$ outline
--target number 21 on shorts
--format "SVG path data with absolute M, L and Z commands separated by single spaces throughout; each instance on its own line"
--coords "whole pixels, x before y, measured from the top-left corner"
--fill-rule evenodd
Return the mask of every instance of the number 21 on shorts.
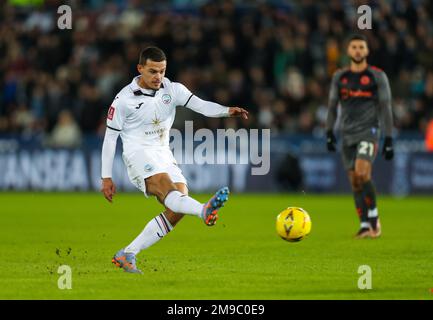
M 361 155 L 367 155 L 371 157 L 373 157 L 374 156 L 375 146 L 373 142 L 361 141 L 363 142 L 360 142 L 358 153 Z

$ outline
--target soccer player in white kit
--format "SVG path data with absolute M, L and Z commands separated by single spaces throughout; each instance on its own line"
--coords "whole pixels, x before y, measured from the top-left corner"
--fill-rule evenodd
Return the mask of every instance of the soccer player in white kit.
M 156 47 L 149 47 L 141 51 L 137 68 L 140 75 L 136 77 L 118 93 L 108 111 L 107 126 L 102 149 L 102 192 L 107 200 L 111 203 L 116 190 L 115 185 L 112 180 L 112 169 L 118 135 L 123 141 L 123 158 L 131 182 L 146 195 L 153 195 L 166 207 L 165 211 L 153 218 L 130 244 L 117 252 L 112 260 L 115 265 L 130 273 L 141 273 L 136 264 L 136 256 L 140 251 L 153 245 L 173 229 L 185 214 L 197 216 L 209 226 L 214 225 L 218 217 L 218 211 L 228 199 L 229 191 L 227 187 L 221 188 L 207 203 L 203 204 L 188 196 L 187 183 L 169 147 L 169 132 L 175 117 L 176 107 L 185 107 L 209 117 L 242 117 L 247 119 L 248 113 L 245 109 L 236 107 L 225 107 L 215 103 L 203 100 L 194 95 L 181 83 L 172 82 L 164 77 L 166 69 L 166 57 L 163 51 Z

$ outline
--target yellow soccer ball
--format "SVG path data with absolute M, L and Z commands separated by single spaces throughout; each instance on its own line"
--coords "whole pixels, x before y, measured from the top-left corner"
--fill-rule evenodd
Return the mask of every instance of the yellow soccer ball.
M 279 236 L 283 239 L 290 242 L 295 242 L 300 241 L 306 237 L 310 233 L 311 229 L 311 220 L 309 215 L 304 209 L 297 207 L 288 207 L 277 216 L 276 223 L 276 229 Z

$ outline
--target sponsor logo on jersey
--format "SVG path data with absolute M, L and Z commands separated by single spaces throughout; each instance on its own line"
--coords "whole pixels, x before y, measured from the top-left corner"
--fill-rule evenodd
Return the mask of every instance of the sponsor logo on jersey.
M 147 135 L 153 135 L 158 134 L 158 135 L 162 134 L 165 130 L 165 128 L 158 128 L 160 129 L 150 131 L 146 131 L 144 132 L 146 136 Z
M 366 85 L 370 84 L 371 80 L 369 79 L 371 78 L 366 75 L 364 75 L 360 78 L 360 82 L 362 85 Z
M 162 100 L 164 104 L 169 104 L 171 101 L 171 96 L 168 94 L 163 94 L 162 96 Z
M 342 99 L 347 99 L 350 97 L 361 97 L 368 98 L 373 96 L 373 94 L 371 91 L 355 90 L 349 90 L 345 88 L 344 88 L 340 90 L 340 95 Z
M 115 111 L 115 108 L 112 106 L 111 105 L 108 111 L 108 116 L 106 117 L 110 120 L 113 120 L 114 115 Z
M 153 170 L 153 166 L 149 164 L 147 164 L 144 166 L 144 170 L 147 172 L 149 172 Z

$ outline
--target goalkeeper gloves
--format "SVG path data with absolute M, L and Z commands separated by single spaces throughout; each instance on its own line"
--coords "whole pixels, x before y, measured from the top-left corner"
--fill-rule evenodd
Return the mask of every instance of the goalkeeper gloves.
M 328 151 L 333 152 L 337 151 L 336 150 L 336 138 L 332 130 L 328 131 L 327 132 L 327 147 Z
M 385 138 L 382 153 L 383 155 L 386 160 L 390 160 L 393 159 L 394 155 L 393 142 L 392 137 L 388 137 L 390 136 L 386 137 Z

